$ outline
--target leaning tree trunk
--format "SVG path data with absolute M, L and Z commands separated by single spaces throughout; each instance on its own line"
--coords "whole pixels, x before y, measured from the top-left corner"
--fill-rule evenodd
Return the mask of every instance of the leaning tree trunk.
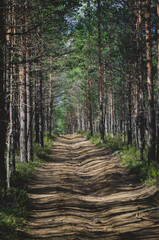
M 155 137 L 156 139 L 155 132 L 156 129 L 155 124 L 155 118 L 154 99 L 153 83 L 152 70 L 152 51 L 151 32 L 151 25 L 150 6 L 150 0 L 146 0 L 145 3 L 145 16 L 146 34 L 146 40 L 147 58 L 147 81 L 148 99 L 148 164 L 150 164 L 150 162 L 155 160 Z
M 99 63 L 99 92 L 100 100 L 99 98 L 100 102 L 100 125 L 99 127 L 101 135 L 101 141 L 104 142 L 104 138 L 105 128 L 104 123 L 103 108 L 103 104 L 102 87 L 102 58 L 101 41 L 101 4 L 100 0 L 96 1 L 98 2 L 98 47 Z

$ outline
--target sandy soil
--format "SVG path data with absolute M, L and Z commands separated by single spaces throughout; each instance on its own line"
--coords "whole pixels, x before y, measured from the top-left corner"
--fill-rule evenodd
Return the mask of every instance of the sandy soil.
M 34 178 L 32 180 L 29 191 L 33 203 L 33 207 L 31 217 L 29 223 L 30 230 L 26 239 L 49 240 L 86 240 L 84 239 L 113 240 L 117 239 L 124 240 L 138 239 L 145 240 L 155 240 L 159 239 L 159 212 L 157 209 L 148 211 L 138 212 L 152 207 L 152 201 L 153 197 L 156 193 L 155 187 L 148 187 L 137 182 L 134 176 L 129 175 L 125 168 L 120 166 L 118 158 L 113 156 L 105 149 L 98 148 L 79 135 L 73 135 L 60 136 L 54 143 L 52 152 L 42 168 L 36 169 Z

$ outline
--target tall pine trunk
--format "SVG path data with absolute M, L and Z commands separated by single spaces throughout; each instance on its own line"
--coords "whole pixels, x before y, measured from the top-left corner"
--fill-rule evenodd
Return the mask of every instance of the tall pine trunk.
M 102 87 L 102 57 L 101 40 L 101 4 L 100 0 L 96 1 L 98 2 L 98 48 L 99 64 L 99 95 L 100 99 L 99 97 L 100 103 L 100 123 L 99 127 L 101 136 L 101 141 L 104 142 L 104 138 L 105 128 L 104 123 L 103 108 L 103 104 Z
M 138 70 L 139 76 L 138 74 L 139 85 L 138 83 L 139 89 L 139 100 L 138 113 L 138 117 L 137 122 L 138 120 L 139 136 L 139 146 L 140 158 L 143 159 L 143 152 L 145 148 L 145 126 L 144 101 L 144 92 L 143 73 L 143 50 L 142 43 L 143 39 L 142 34 L 142 9 L 142 1 L 140 0 L 138 0 L 137 9 L 137 35 L 138 53 L 138 64 L 139 62 Z
M 35 76 L 36 77 L 35 84 L 35 140 L 38 144 L 40 140 L 39 139 L 39 100 L 40 102 L 39 95 L 39 74 L 37 69 Z
M 15 43 L 15 36 L 14 38 L 15 28 L 14 9 L 14 0 L 11 5 L 10 11 L 8 11 L 8 21 L 10 25 L 10 27 L 8 30 L 8 38 L 7 40 L 9 49 L 12 49 L 7 52 L 9 52 L 8 56 L 10 64 L 9 62 L 8 67 L 8 82 L 10 83 L 9 96 L 9 116 L 8 133 L 7 140 L 8 138 L 7 147 L 7 187 L 8 189 L 10 188 L 10 184 L 11 174 L 12 176 L 15 172 L 15 133 L 14 135 L 15 127 L 15 121 L 14 117 L 15 111 L 15 87 L 14 89 L 15 81 L 15 65 L 13 62 L 13 57 L 14 51 L 13 51 Z
M 107 120 L 107 90 L 106 86 L 107 82 L 106 77 L 106 63 L 104 59 L 104 65 L 103 63 L 104 71 L 104 103 L 103 107 L 104 111 L 104 119 L 105 131 L 106 135 L 108 133 Z
M 156 19 L 156 47 L 157 63 L 157 73 L 158 89 L 157 104 L 157 161 L 159 164 L 159 0 L 157 0 L 156 5 L 157 10 Z
M 29 61 L 29 49 L 27 49 L 26 57 L 27 61 L 26 66 L 26 91 L 27 109 L 27 160 L 28 162 L 33 160 L 33 151 L 32 134 L 32 102 L 32 92 L 31 81 L 31 77 L 30 72 L 31 74 L 31 69 Z
M 88 104 L 89 102 L 88 106 L 89 105 L 88 109 L 89 113 L 89 117 L 90 129 L 90 133 L 92 137 L 93 133 L 93 129 L 92 116 L 92 104 L 91 89 L 91 76 L 90 72 L 91 68 L 91 46 L 90 33 L 90 29 L 89 32 L 89 37 L 88 42 L 89 40 L 88 46 L 89 44 L 89 59 L 88 74 Z
M 113 138 L 114 135 L 114 116 L 113 101 L 113 88 L 112 79 L 113 81 L 112 76 L 112 68 L 111 59 L 109 62 L 109 99 L 110 103 L 109 101 L 110 113 L 110 132 Z
M 147 61 L 147 81 L 148 99 L 148 164 L 155 160 L 155 140 L 156 138 L 155 133 L 156 127 L 155 118 L 154 99 L 153 81 L 152 70 L 152 51 L 151 32 L 151 24 L 150 5 L 150 0 L 146 0 L 145 3 L 145 17 L 146 33 L 146 37 Z
M 19 56 L 20 54 L 19 61 L 20 61 L 19 68 L 19 102 L 20 120 L 20 158 L 21 162 L 25 163 L 27 160 L 27 122 L 26 103 L 26 70 L 25 65 L 23 61 L 26 59 L 25 46 L 25 37 L 23 33 L 25 20 L 24 16 L 21 16 L 21 22 L 20 20 L 21 28 L 20 45 L 20 51 Z
M 52 127 L 53 129 L 52 125 L 53 111 L 53 77 L 51 71 L 52 73 L 52 57 L 50 60 L 50 64 L 51 68 L 50 66 L 49 82 L 49 111 L 48 115 L 49 119 L 48 123 L 49 121 L 48 127 L 50 137 L 52 133 Z
M 127 81 L 127 127 L 128 143 L 130 145 L 132 145 L 132 106 L 131 97 L 132 85 L 130 73 L 130 64 L 128 61 L 128 66 Z
M 93 133 L 93 129 L 92 114 L 92 104 L 91 87 L 91 81 L 92 83 L 91 78 L 91 27 L 90 20 L 91 22 L 90 15 L 90 1 L 88 1 L 88 22 L 89 20 L 88 25 L 88 56 L 89 60 L 88 69 L 88 111 L 89 117 L 90 133 L 92 137 Z
M 44 144 L 43 135 L 44 130 L 43 115 L 43 83 L 42 76 L 42 72 L 40 69 L 39 74 L 39 82 L 40 86 L 38 87 L 40 87 L 39 92 L 40 97 L 39 110 L 39 143 L 42 148 Z M 40 67 L 41 69 L 41 66 Z
M 20 84 L 19 88 L 20 100 L 20 156 L 21 162 L 26 162 L 27 160 L 27 153 L 26 149 L 27 143 L 26 141 L 27 137 L 26 132 L 27 128 L 26 123 L 26 91 L 25 72 L 25 68 L 23 63 L 21 63 L 19 67 L 19 80 Z
M 5 106 L 5 100 L 4 81 L 4 51 L 5 37 L 4 18 L 4 1 L 2 0 L 0 2 L 0 181 L 1 179 L 4 183 L 6 179 L 5 160 L 5 154 L 4 156 L 5 151 L 6 133 L 6 125 Z

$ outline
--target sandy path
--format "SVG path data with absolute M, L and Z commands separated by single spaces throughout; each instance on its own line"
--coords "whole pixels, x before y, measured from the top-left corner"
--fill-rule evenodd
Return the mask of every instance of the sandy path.
M 103 239 L 107 240 L 120 239 L 130 240 L 131 239 L 151 239 L 149 240 L 159 239 L 159 211 L 142 212 L 137 218 L 136 212 L 149 207 L 148 203 L 151 197 L 156 191 L 154 187 L 147 187 L 136 183 L 134 177 L 129 175 L 124 168 L 120 167 L 119 160 L 108 153 L 106 149 L 100 149 L 94 146 L 79 135 L 67 135 L 58 138 L 54 143 L 52 153 L 43 167 L 36 170 L 35 175 L 30 186 L 30 197 L 33 201 L 32 215 L 29 224 L 30 228 L 29 239 L 46 240 L 66 240 Z

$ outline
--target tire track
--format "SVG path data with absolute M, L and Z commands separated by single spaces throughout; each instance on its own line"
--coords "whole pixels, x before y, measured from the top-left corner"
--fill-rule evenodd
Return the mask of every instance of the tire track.
M 29 224 L 30 230 L 29 235 L 29 239 L 48 240 L 73 240 L 96 239 L 100 240 L 133 239 L 159 239 L 159 220 L 156 213 L 143 213 L 140 219 L 135 216 L 137 211 L 148 207 L 149 199 L 157 190 L 153 187 L 147 187 L 137 183 L 134 177 L 129 175 L 124 168 L 120 166 L 118 159 L 114 157 L 105 149 L 100 149 L 96 147 L 79 135 L 74 135 L 76 134 L 59 137 L 53 146 L 52 153 L 42 168 L 38 168 L 35 173 L 33 180 L 30 186 L 30 197 L 33 201 L 33 206 L 31 218 Z

